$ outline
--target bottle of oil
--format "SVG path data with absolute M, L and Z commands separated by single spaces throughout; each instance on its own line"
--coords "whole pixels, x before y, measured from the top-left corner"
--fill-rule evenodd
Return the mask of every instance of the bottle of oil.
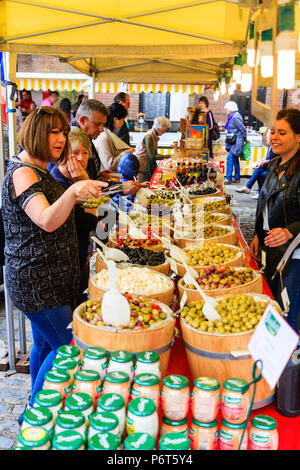
M 287 364 L 281 376 L 277 385 L 276 394 L 276 407 L 278 412 L 283 415 L 289 417 L 295 417 L 300 415 L 300 349 L 295 350 Z

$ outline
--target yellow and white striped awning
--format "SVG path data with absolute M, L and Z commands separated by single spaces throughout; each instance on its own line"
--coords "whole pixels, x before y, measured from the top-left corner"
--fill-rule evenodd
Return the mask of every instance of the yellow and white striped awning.
M 106 93 L 104 92 L 116 93 L 124 91 L 130 94 L 135 93 L 156 93 L 160 92 L 164 93 L 168 92 L 173 93 L 185 93 L 194 94 L 192 93 L 202 94 L 205 89 L 205 85 L 171 84 L 130 83 L 108 82 L 96 82 L 95 87 L 95 92 Z M 35 90 L 41 90 L 45 91 L 49 90 L 66 91 L 88 91 L 88 84 L 86 79 L 53 79 L 21 78 L 17 78 L 16 81 L 18 89 Z

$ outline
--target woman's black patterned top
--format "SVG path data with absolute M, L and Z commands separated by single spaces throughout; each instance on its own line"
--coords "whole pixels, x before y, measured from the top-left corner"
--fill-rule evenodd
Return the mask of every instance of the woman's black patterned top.
M 38 194 L 43 194 L 51 205 L 63 194 L 64 190 L 48 171 L 30 164 L 21 162 L 19 158 L 14 157 L 10 161 L 4 181 L 2 191 L 2 211 L 5 234 L 5 277 L 7 289 L 12 302 L 19 310 L 26 312 L 39 312 L 44 307 L 49 309 L 64 305 L 69 305 L 73 308 L 76 304 L 76 298 L 78 294 L 79 278 L 79 265 L 78 246 L 73 209 L 63 226 L 50 233 L 45 231 L 36 225 L 27 215 L 24 209 L 31 198 Z M 15 170 L 22 166 L 28 166 L 34 170 L 39 180 L 17 197 L 15 197 L 12 175 Z

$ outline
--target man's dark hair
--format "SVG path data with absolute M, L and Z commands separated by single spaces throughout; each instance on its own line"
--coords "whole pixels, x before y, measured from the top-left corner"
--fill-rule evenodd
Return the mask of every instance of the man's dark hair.
M 121 101 L 124 102 L 126 101 L 126 97 L 129 96 L 127 93 L 123 92 L 119 92 L 114 98 L 114 102 L 116 103 L 120 103 Z

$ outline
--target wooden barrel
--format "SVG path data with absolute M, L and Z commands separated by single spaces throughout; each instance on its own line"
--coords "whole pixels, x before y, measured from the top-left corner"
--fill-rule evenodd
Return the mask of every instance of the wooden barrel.
M 190 239 L 186 238 L 174 238 L 176 245 L 183 249 L 187 247 L 191 249 L 198 243 L 205 243 L 209 242 L 222 243 L 231 245 L 235 245 L 237 242 L 236 230 L 232 227 L 226 226 L 219 224 L 215 224 L 211 227 L 222 227 L 227 230 L 229 230 L 227 234 L 209 238 Z
M 198 228 L 205 225 L 206 227 L 209 226 L 213 226 L 217 224 L 219 224 L 227 226 L 231 226 L 232 224 L 232 216 L 231 214 L 227 214 L 215 212 L 212 211 L 211 214 L 221 217 L 221 219 L 210 223 L 201 224 L 203 223 L 197 223 L 197 225 L 194 224 L 195 229 L 196 227 Z M 191 226 L 192 222 L 188 217 L 185 218 L 183 218 L 183 224 L 178 224 L 174 225 L 174 230 L 179 230 L 190 229 L 193 227 Z
M 199 201 L 201 204 L 201 200 L 202 202 L 203 198 L 212 197 L 218 197 L 223 195 L 223 191 L 219 189 L 217 189 L 217 190 L 215 193 L 203 195 L 193 195 L 189 193 L 189 198 L 193 201 L 191 202 L 196 203 Z M 188 187 L 187 188 L 188 190 Z
M 108 352 L 121 350 L 132 352 L 134 355 L 139 352 L 148 351 L 154 351 L 158 353 L 160 357 L 160 363 L 162 378 L 166 376 L 172 345 L 174 340 L 175 326 L 175 320 L 174 318 L 163 326 L 159 328 L 134 331 L 129 330 L 119 331 L 114 331 L 112 329 L 95 326 L 88 323 L 81 318 L 80 314 L 84 312 L 85 306 L 85 302 L 76 308 L 73 314 L 73 334 L 75 344 L 82 350 L 92 346 L 102 347 Z M 165 304 L 159 303 L 160 306 L 165 313 L 172 314 L 171 310 Z
M 165 263 L 154 266 L 152 266 L 146 265 L 145 267 L 154 271 L 159 272 L 163 274 L 168 275 L 170 271 L 170 262 L 166 260 Z M 103 270 L 103 269 L 107 269 L 107 267 L 106 263 L 102 260 L 98 254 L 96 256 L 96 260 L 95 267 L 97 272 L 99 272 Z M 124 267 L 133 266 L 137 266 L 139 265 L 134 265 L 130 263 L 124 262 L 121 263 L 117 266 Z M 141 267 L 143 266 L 138 266 Z
M 180 320 L 182 335 L 193 380 L 200 376 L 208 376 L 216 378 L 222 385 L 225 380 L 229 378 L 241 378 L 251 383 L 252 377 L 251 373 L 254 362 L 247 349 L 250 340 L 254 331 L 227 335 L 223 335 L 211 333 L 204 333 L 194 329 L 182 319 Z M 253 409 L 261 408 L 272 402 L 274 398 L 275 389 L 271 389 L 263 377 L 257 384 L 254 404 Z M 252 392 L 252 388 L 250 388 L 250 393 Z
M 237 294 L 254 293 L 263 294 L 263 289 L 262 276 L 259 271 L 252 270 L 254 277 L 252 281 L 248 283 L 238 286 L 227 288 L 218 288 L 211 290 L 204 289 L 204 293 L 207 295 L 213 297 L 218 297 L 229 294 Z M 183 278 L 178 281 L 177 287 L 180 299 L 181 299 L 185 291 L 187 297 L 186 304 L 193 301 L 202 300 L 201 294 L 195 289 L 190 289 L 183 287 Z M 238 270 L 244 268 L 232 268 Z
M 150 294 L 148 295 L 143 292 L 135 293 L 128 291 L 129 294 L 136 295 L 140 295 L 144 296 L 149 299 L 154 299 L 164 304 L 169 306 L 172 301 L 174 290 L 174 283 L 162 273 L 155 273 L 161 276 L 167 278 L 169 286 L 169 289 L 163 292 L 159 292 L 154 294 Z M 88 290 L 89 298 L 93 300 L 96 299 L 102 298 L 106 290 L 96 286 L 95 277 L 98 275 L 96 274 L 89 278 L 89 283 Z M 143 269 L 148 269 L 146 268 L 140 268 Z
M 151 250 L 161 252 L 161 251 L 165 251 L 165 248 L 160 244 L 156 244 L 158 245 L 149 245 L 145 246 L 145 248 Z M 107 245 L 110 247 L 114 247 L 114 248 L 118 246 L 118 241 L 117 243 L 115 236 L 114 238 L 113 234 L 109 237 Z M 134 248 L 136 247 L 131 247 Z

